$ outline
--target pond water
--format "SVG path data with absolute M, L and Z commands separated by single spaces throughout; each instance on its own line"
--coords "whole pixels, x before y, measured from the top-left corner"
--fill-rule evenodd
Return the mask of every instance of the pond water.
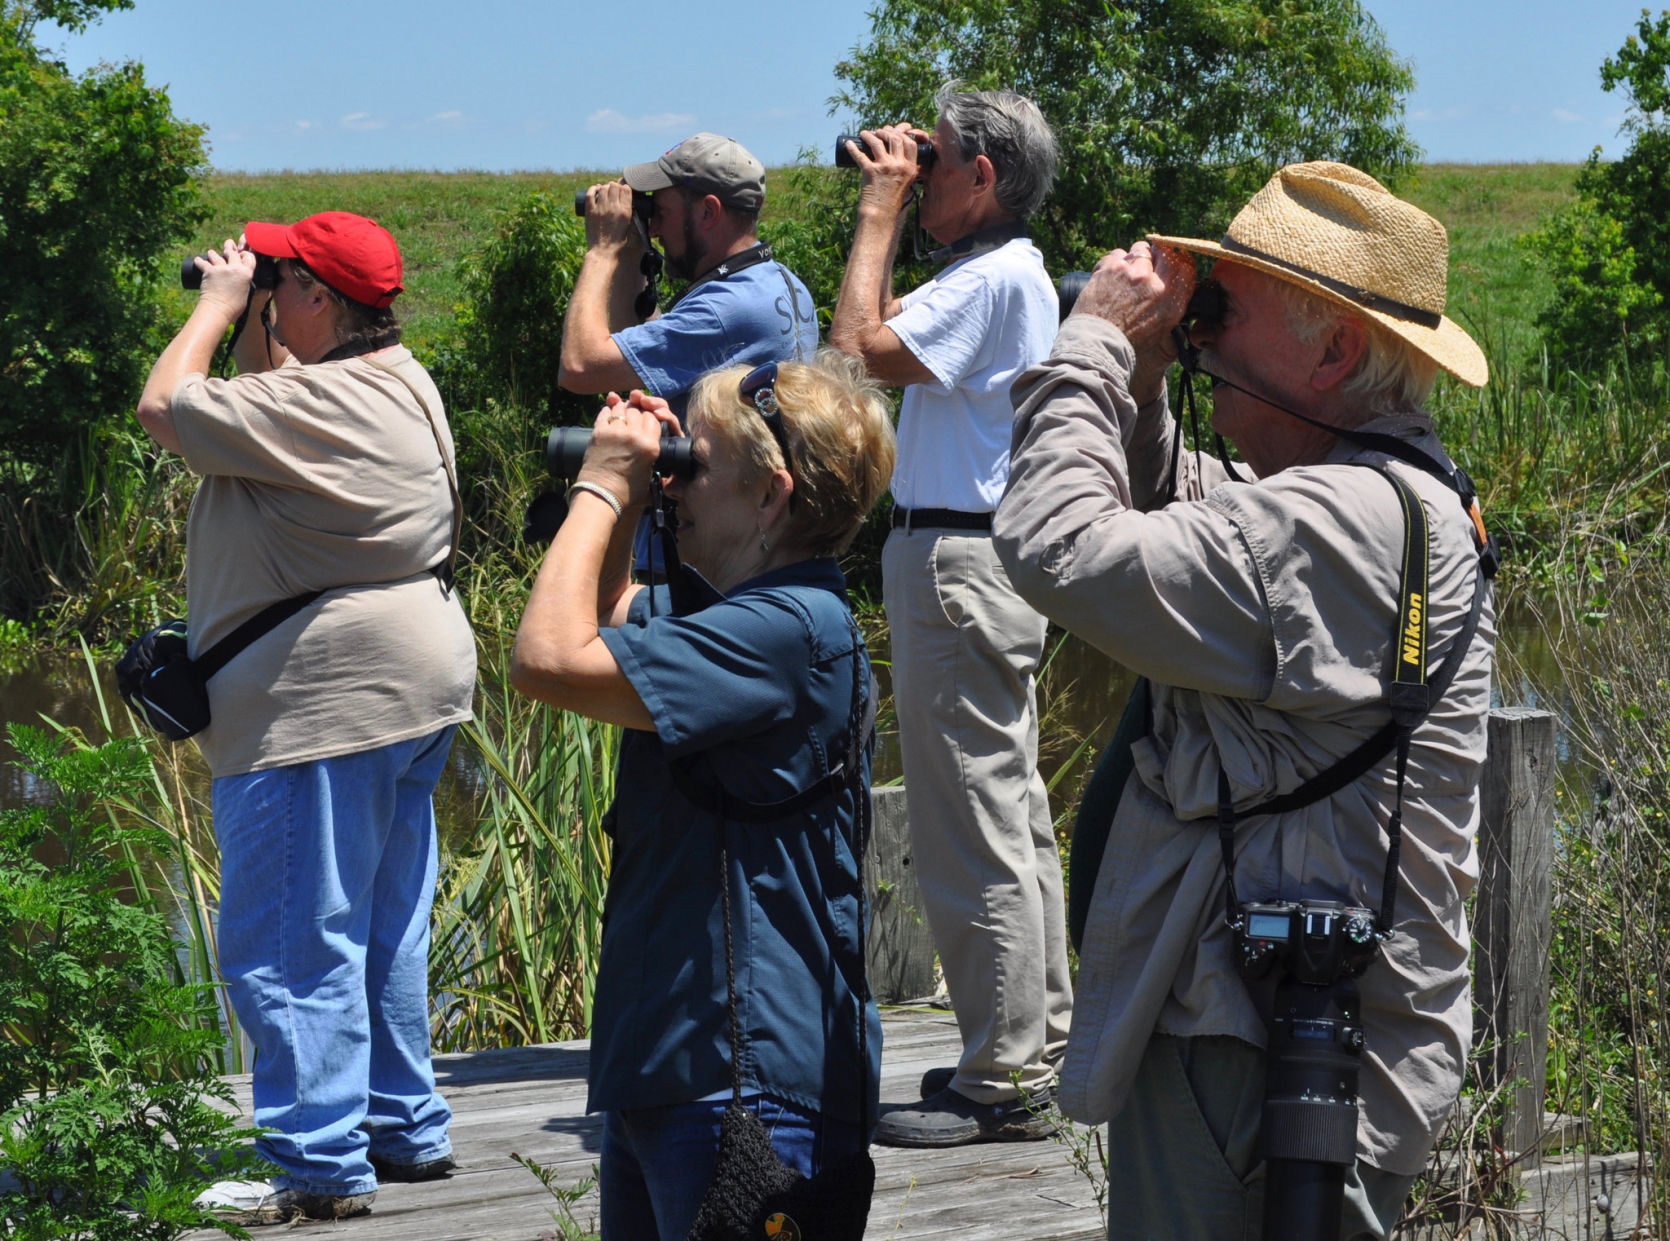
M 1046 779 L 1089 738 L 1097 747 L 1110 737 L 1133 681 L 1129 673 L 1096 650 L 1068 635 L 1058 645 L 1052 634 L 1054 653 L 1045 675 L 1047 691 L 1041 763 Z M 106 710 L 122 733 L 128 729 L 123 708 L 115 691 L 109 658 L 97 661 L 97 682 L 81 656 L 53 655 L 11 672 L 0 672 L 0 725 L 16 722 L 40 725 L 43 716 L 97 740 L 108 735 L 103 721 Z M 1536 599 L 1522 594 L 1522 606 L 1506 605 L 1499 626 L 1498 682 L 1495 693 L 1498 706 L 1543 706 L 1565 719 L 1571 696 L 1583 687 L 1562 682 L 1553 649 L 1559 635 L 1551 635 L 1539 618 L 1543 613 Z M 462 745 L 456 745 L 436 802 L 444 833 L 454 840 L 468 838 L 482 780 Z M 39 795 L 26 773 L 14 764 L 15 754 L 0 728 L 0 809 L 29 803 Z M 885 736 L 878 752 L 875 775 L 880 783 L 900 775 L 897 747 Z M 178 746 L 182 761 L 195 770 L 206 793 L 208 779 L 193 746 Z M 1573 762 L 1562 746 L 1563 761 Z

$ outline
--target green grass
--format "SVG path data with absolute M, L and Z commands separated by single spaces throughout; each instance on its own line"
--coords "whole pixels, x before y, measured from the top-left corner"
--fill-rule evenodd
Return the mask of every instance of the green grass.
M 255 220 L 289 223 L 322 210 L 346 210 L 374 218 L 394 234 L 403 252 L 405 293 L 396 304 L 409 343 L 420 353 L 430 350 L 449 334 L 460 295 L 459 262 L 489 237 L 498 214 L 537 190 L 565 196 L 610 174 L 580 173 L 516 173 L 356 172 L 334 173 L 215 174 L 209 178 L 205 190 L 211 213 L 196 237 L 196 251 L 240 235 L 245 223 Z M 190 295 L 181 293 L 181 308 L 189 306 Z
M 461 292 L 459 262 L 489 236 L 498 215 L 535 190 L 564 197 L 614 172 L 442 173 L 388 172 L 214 174 L 205 187 L 211 214 L 196 237 L 197 250 L 238 235 L 247 220 L 292 221 L 320 210 L 348 210 L 374 217 L 395 233 L 404 254 L 406 293 L 396 307 L 407 326 L 408 341 L 423 353 L 447 336 Z M 1576 164 L 1433 165 L 1423 166 L 1401 192 L 1447 225 L 1451 243 L 1451 315 L 1467 326 L 1506 331 L 1520 351 L 1530 348 L 1530 320 L 1550 290 L 1547 278 L 1535 258 L 1518 247 L 1516 237 L 1536 226 L 1547 213 L 1572 201 Z M 792 218 L 804 197 L 806 179 L 843 175 L 830 170 L 774 169 L 768 173 L 769 196 L 763 222 Z M 182 315 L 189 301 L 182 293 Z
M 1538 226 L 1551 213 L 1575 200 L 1573 181 L 1578 166 L 1569 164 L 1439 165 L 1426 165 L 1402 192 L 1410 200 L 1440 220 L 1449 232 L 1451 262 L 1448 307 L 1449 316 L 1484 340 L 1500 340 L 1509 358 L 1528 356 L 1534 345 L 1533 318 L 1552 293 L 1552 282 L 1537 256 L 1520 245 L 1517 238 Z

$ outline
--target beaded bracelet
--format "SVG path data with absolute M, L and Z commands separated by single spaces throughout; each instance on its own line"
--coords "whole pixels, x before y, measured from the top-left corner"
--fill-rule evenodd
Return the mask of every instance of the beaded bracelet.
M 586 492 L 596 496 L 606 502 L 617 519 L 621 517 L 623 509 L 621 501 L 607 488 L 600 484 L 588 481 L 580 481 L 573 484 L 567 492 L 566 499 L 571 503 L 575 492 Z

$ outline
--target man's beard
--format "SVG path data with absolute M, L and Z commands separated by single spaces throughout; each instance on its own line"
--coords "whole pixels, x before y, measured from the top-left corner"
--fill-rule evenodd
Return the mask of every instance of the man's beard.
M 698 272 L 706 269 L 705 252 L 701 249 L 693 220 L 687 210 L 683 223 L 683 251 L 677 258 L 669 253 L 665 255 L 666 264 L 678 278 L 687 281 L 694 280 Z

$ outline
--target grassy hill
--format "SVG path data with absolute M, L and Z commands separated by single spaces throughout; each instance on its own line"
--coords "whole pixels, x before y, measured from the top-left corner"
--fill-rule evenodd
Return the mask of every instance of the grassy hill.
M 548 191 L 566 200 L 577 189 L 614 173 L 553 173 L 315 172 L 254 175 L 214 174 L 207 186 L 211 213 L 197 240 L 199 249 L 239 233 L 247 220 L 291 221 L 319 210 L 349 210 L 375 218 L 395 233 L 404 253 L 406 293 L 399 303 L 409 342 L 421 352 L 447 335 L 461 291 L 458 264 L 492 232 L 498 214 L 534 191 Z M 1436 164 L 1423 167 L 1403 192 L 1447 225 L 1452 245 L 1451 315 L 1486 336 L 1504 332 L 1513 346 L 1530 346 L 1529 320 L 1548 293 L 1548 283 L 1534 258 L 1514 240 L 1550 211 L 1572 200 L 1573 164 L 1454 165 Z M 781 198 L 766 204 L 767 223 L 775 211 L 793 211 L 794 202 Z M 1130 239 L 1108 238 L 1110 248 Z

